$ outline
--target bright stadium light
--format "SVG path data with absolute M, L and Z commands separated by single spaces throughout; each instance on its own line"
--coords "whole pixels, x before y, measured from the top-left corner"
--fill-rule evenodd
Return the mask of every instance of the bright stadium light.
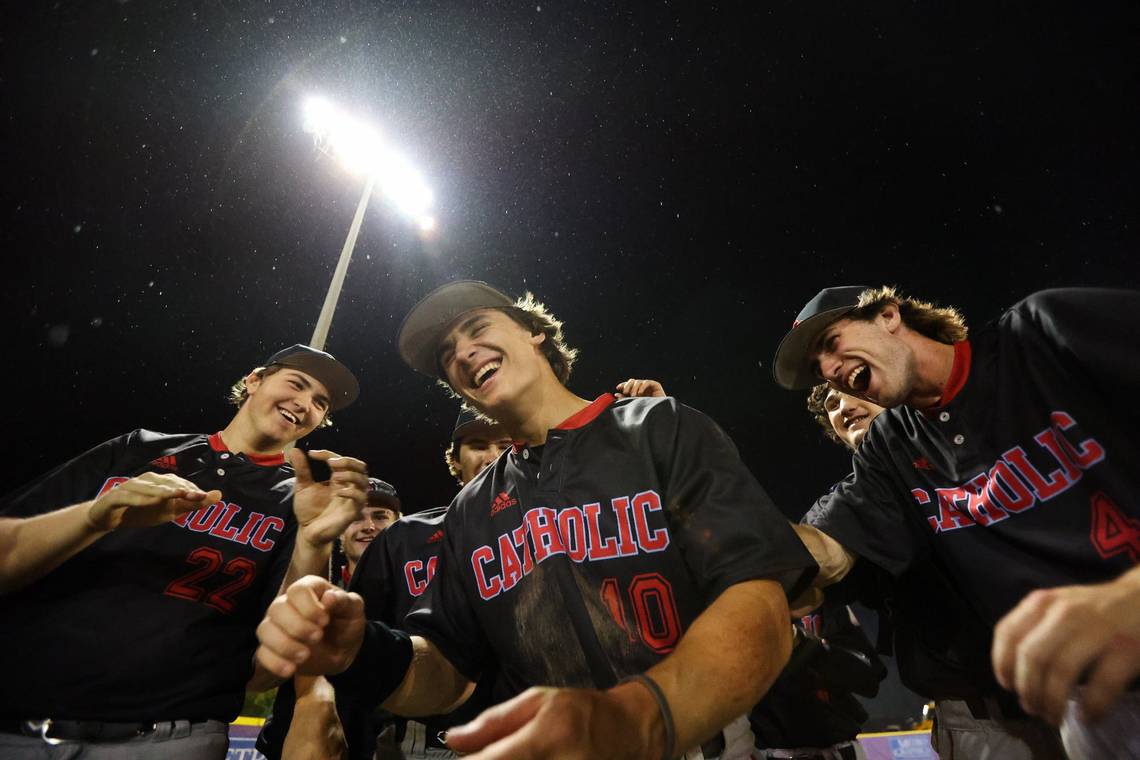
M 323 349 L 347 268 L 373 188 L 378 185 L 382 194 L 403 214 L 414 221 L 422 234 L 433 232 L 437 223 L 431 212 L 433 196 L 420 174 L 404 156 L 386 144 L 377 130 L 341 111 L 324 99 L 312 97 L 305 101 L 303 111 L 303 130 L 313 135 L 318 148 L 334 157 L 348 172 L 366 177 L 366 183 L 310 343 L 313 347 Z

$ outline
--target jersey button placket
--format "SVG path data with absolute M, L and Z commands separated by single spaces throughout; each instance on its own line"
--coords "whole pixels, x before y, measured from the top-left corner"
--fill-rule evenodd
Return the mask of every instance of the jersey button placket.
M 950 420 L 950 415 L 948 411 L 943 411 L 938 415 L 938 419 L 942 422 L 946 422 Z
M 962 445 L 965 441 L 965 436 L 960 433 L 954 436 L 952 440 L 953 440 L 954 444 L 958 445 Z
M 220 476 L 224 476 L 226 471 L 222 468 L 218 468 L 215 473 Z

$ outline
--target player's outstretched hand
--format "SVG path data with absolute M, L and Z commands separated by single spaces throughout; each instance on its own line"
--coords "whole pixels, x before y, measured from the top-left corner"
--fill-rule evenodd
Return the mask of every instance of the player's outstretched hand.
M 667 395 L 661 383 L 655 380 L 649 379 L 636 379 L 632 378 L 620 383 L 616 386 L 618 398 L 633 397 L 664 397 Z
M 126 481 L 108 491 L 93 501 L 88 509 L 87 517 L 92 527 L 103 532 L 123 527 L 148 527 L 162 524 L 202 506 L 216 502 L 222 496 L 219 490 L 204 492 L 192 483 L 172 473 L 161 473 L 147 472 Z
M 351 664 L 360 649 L 365 625 L 363 600 L 358 594 L 345 592 L 318 576 L 306 576 L 291 584 L 286 591 L 272 602 L 257 630 L 259 642 L 256 658 L 265 669 L 280 678 L 287 678 L 299 673 L 306 675 L 322 675 L 340 673 Z
M 649 705 L 649 712 L 634 709 L 629 697 L 651 700 L 644 688 L 636 684 L 624 684 L 608 691 L 535 687 L 509 701 L 485 711 L 472 722 L 449 730 L 446 737 L 447 746 L 469 760 L 536 760 L 550 758 L 591 760 L 598 757 L 629 758 L 661 757 L 664 729 L 660 726 L 656 703 Z M 651 718 L 647 724 L 643 712 Z
M 296 474 L 293 502 L 294 513 L 298 520 L 299 538 L 316 547 L 329 544 L 342 534 L 349 524 L 360 518 L 369 486 L 366 465 L 359 459 L 341 456 L 326 450 L 302 451 L 294 447 L 288 456 Z M 317 482 L 313 479 L 308 457 L 326 462 L 331 472 L 330 480 Z
M 1067 701 L 1081 678 L 1088 676 L 1081 700 L 1081 707 L 1087 720 L 1094 721 L 1104 714 L 1132 680 L 1140 674 L 1140 570 L 1132 570 L 1114 581 L 1096 585 L 1060 587 L 1032 592 L 996 625 L 992 654 L 996 677 L 1002 686 L 1018 693 L 1024 710 L 1058 725 L 1063 717 Z

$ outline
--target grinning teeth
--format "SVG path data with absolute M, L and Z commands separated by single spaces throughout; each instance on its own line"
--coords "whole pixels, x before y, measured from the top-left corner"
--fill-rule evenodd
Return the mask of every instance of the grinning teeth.
M 290 413 L 284 410 L 279 410 L 282 416 L 295 425 L 297 422 L 297 418 Z
M 501 367 L 501 362 L 497 361 L 491 361 L 481 367 L 474 377 L 474 384 L 477 388 L 481 386 L 484 379 L 489 373 Z
M 855 384 L 861 373 L 868 369 L 866 365 L 860 365 L 851 371 L 847 379 L 847 386 L 854 389 Z

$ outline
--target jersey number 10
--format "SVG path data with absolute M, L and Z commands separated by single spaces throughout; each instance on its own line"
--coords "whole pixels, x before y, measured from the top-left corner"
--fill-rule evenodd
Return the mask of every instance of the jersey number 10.
M 606 578 L 601 585 L 601 597 L 618 625 L 626 632 L 631 643 L 639 638 L 651 650 L 660 654 L 666 654 L 672 651 L 680 635 L 680 624 L 670 583 L 658 573 L 647 573 L 634 576 L 627 589 L 627 594 L 623 596 L 616 578 Z M 630 600 L 633 616 L 632 627 L 626 613 L 625 597 Z

